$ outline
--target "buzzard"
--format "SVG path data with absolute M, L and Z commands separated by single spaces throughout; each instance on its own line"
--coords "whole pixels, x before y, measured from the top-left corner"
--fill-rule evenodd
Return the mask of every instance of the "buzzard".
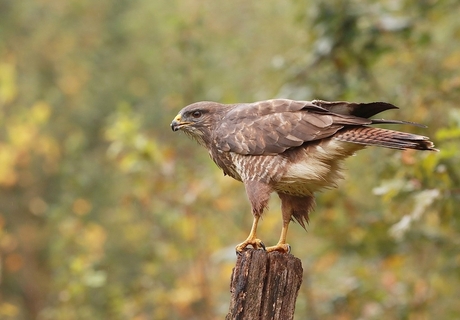
M 340 101 L 332 102 L 319 100 L 307 101 L 297 101 L 285 99 L 274 99 L 252 103 L 224 104 L 206 101 L 194 103 L 183 108 L 170 124 L 173 131 L 181 130 L 207 149 L 211 158 L 222 170 L 224 174 L 244 183 L 247 195 L 252 208 L 253 220 L 252 227 L 247 239 L 236 247 L 237 253 L 241 252 L 249 245 L 255 248 L 271 251 L 290 252 L 290 246 L 285 242 L 290 220 L 296 220 L 304 229 L 309 220 L 309 213 L 315 205 L 315 193 L 328 188 L 335 187 L 341 178 L 341 161 L 367 146 L 378 146 L 396 149 L 436 150 L 432 142 L 425 136 L 379 128 L 369 126 L 375 124 L 407 124 L 420 125 L 410 122 L 396 120 L 368 119 L 382 111 L 398 108 L 386 102 L 354 103 Z M 276 192 L 281 200 L 282 216 L 282 229 L 280 238 L 276 246 L 266 247 L 256 236 L 258 222 L 267 207 L 271 192 Z

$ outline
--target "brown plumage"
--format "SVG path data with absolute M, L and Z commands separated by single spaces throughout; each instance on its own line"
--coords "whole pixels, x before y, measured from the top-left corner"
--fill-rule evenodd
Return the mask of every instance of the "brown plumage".
M 282 233 L 277 245 L 265 249 L 289 252 L 289 245 L 285 242 L 289 222 L 294 218 L 305 228 L 309 212 L 314 208 L 314 193 L 327 188 L 336 187 L 338 181 L 342 178 L 340 164 L 342 160 L 368 145 L 399 149 L 435 150 L 433 143 L 423 136 L 368 126 L 375 124 L 418 124 L 396 120 L 368 119 L 382 111 L 398 108 L 391 104 L 382 102 L 363 103 L 331 102 L 318 100 L 308 101 L 296 101 L 284 99 L 276 99 L 252 103 L 226 105 L 213 102 L 197 102 L 182 109 L 170 125 L 174 131 L 182 130 L 205 147 L 216 164 L 223 170 L 224 174 L 244 183 L 254 218 L 253 225 L 247 239 L 235 248 L 239 252 L 249 245 L 258 248 L 266 246 L 256 237 L 257 223 L 266 208 L 271 193 L 276 192 L 281 200 L 283 223 Z

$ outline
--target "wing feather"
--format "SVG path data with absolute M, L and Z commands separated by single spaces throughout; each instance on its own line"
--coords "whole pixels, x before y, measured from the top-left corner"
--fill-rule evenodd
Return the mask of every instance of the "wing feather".
M 384 102 L 358 103 L 353 103 L 341 101 L 337 101 L 331 102 L 320 100 L 313 100 L 312 103 L 316 105 L 320 106 L 332 112 L 337 114 L 348 115 L 352 115 L 364 118 L 368 118 L 374 115 L 387 110 L 392 109 L 399 109 L 392 104 Z
M 244 155 L 268 155 L 281 153 L 290 148 L 298 147 L 305 143 L 333 136 L 337 131 L 349 126 L 360 126 L 374 123 L 365 116 L 373 115 L 379 112 L 397 107 L 390 104 L 377 102 L 366 104 L 339 102 L 329 102 L 317 100 L 311 101 L 298 101 L 283 99 L 275 99 L 247 104 L 237 104 L 227 113 L 215 131 L 214 142 L 220 150 L 233 152 Z

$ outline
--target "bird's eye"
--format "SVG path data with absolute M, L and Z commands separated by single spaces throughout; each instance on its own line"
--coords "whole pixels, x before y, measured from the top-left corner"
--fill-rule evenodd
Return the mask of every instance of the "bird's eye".
M 193 118 L 200 118 L 202 114 L 202 112 L 200 111 L 193 111 L 195 112 L 191 112 L 193 113 L 191 114 Z

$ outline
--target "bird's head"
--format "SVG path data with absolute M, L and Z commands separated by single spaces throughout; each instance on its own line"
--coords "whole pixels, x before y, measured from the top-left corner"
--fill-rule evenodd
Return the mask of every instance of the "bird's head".
M 209 102 L 205 101 L 203 102 L 198 102 L 184 107 L 173 120 L 171 124 L 171 127 L 173 131 L 181 130 L 199 142 L 200 144 L 205 145 L 210 142 L 212 129 L 219 121 L 219 119 L 225 108 L 225 106 L 215 102 Z

